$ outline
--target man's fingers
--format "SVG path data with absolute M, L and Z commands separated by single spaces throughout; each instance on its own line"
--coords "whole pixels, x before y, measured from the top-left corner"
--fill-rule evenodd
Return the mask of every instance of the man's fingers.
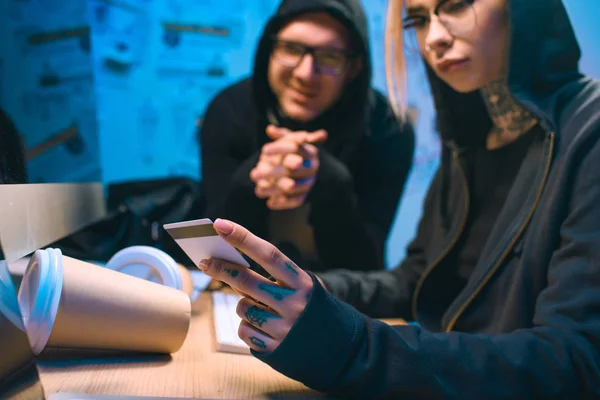
M 261 180 L 272 180 L 284 176 L 288 175 L 287 169 L 280 165 L 273 165 L 268 163 L 264 163 L 260 162 L 250 173 L 250 178 L 253 182 L 257 183 Z
M 276 184 L 277 192 L 279 192 L 285 196 L 289 197 L 308 193 L 312 187 L 314 183 L 314 178 L 299 179 L 299 180 L 287 177 L 283 177 L 278 179 Z M 276 195 L 276 190 L 272 192 Z
M 328 137 L 328 134 L 326 130 L 322 129 L 320 130 L 319 130 L 309 134 L 308 140 L 305 142 L 310 143 L 321 143 L 326 141 Z
M 221 219 L 217 219 L 214 223 L 214 227 L 217 233 L 226 241 L 234 247 L 238 249 L 251 258 L 260 265 L 273 277 L 278 281 L 283 282 L 287 287 L 295 288 L 299 282 L 299 276 L 302 271 L 286 256 L 276 247 L 270 243 L 254 235 L 245 228 L 233 222 Z
M 259 163 L 266 163 L 274 165 L 278 165 L 282 164 L 282 161 L 284 156 L 282 155 L 268 155 L 261 153 L 259 160 Z
M 262 188 L 256 187 L 255 190 L 255 194 L 258 198 L 262 199 L 266 199 L 272 197 L 272 196 L 276 196 L 281 194 L 281 192 L 278 188 L 271 186 L 266 188 Z
M 309 159 L 318 157 L 318 148 L 312 144 L 306 144 L 302 146 L 301 145 L 300 154 L 304 159 Z
M 267 126 L 266 131 L 267 136 L 273 140 L 277 140 L 281 138 L 290 134 L 291 132 L 289 129 L 275 126 L 271 124 Z
M 291 131 L 286 128 L 277 127 L 273 125 L 269 125 L 266 130 L 267 136 L 275 142 L 280 141 L 280 140 L 293 142 L 297 144 L 311 143 L 315 144 L 318 143 L 322 143 L 326 141 L 328 137 L 327 131 L 323 129 L 314 132 L 298 131 Z
M 286 196 L 280 196 L 270 197 L 267 201 L 267 207 L 272 210 L 285 210 L 294 209 L 299 207 L 304 204 L 306 198 L 306 194 L 301 195 L 293 196 L 290 197 Z
M 274 196 L 281 195 L 281 190 L 277 186 L 277 179 L 261 179 L 256 182 L 255 193 L 258 198 L 265 199 Z M 284 178 L 279 178 L 282 179 Z
M 293 141 L 287 140 L 280 140 L 274 142 L 265 144 L 262 149 L 263 154 L 272 156 L 277 155 L 285 155 L 289 153 L 298 153 L 300 150 L 300 144 Z
M 304 161 L 303 157 L 298 154 L 286 154 L 283 159 L 282 166 L 290 170 L 295 170 L 301 168 L 303 165 L 303 161 Z

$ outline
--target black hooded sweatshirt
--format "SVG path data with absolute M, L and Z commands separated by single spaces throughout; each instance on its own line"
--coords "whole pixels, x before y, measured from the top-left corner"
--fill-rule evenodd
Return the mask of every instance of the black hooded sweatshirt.
M 315 182 L 305 202 L 311 206 L 307 219 L 313 233 L 318 259 L 308 261 L 302 253 L 276 242 L 294 261 L 315 272 L 327 268 L 344 268 L 354 270 L 384 269 L 384 248 L 412 162 L 415 142 L 412 126 L 407 123 L 401 125 L 384 96 L 370 87 L 371 67 L 366 17 L 358 0 L 285 0 L 267 24 L 258 45 L 252 77 L 227 88 L 217 95 L 208 106 L 200 133 L 202 174 L 202 183 L 207 203 L 206 216 L 212 218 L 228 218 L 241 224 L 263 238 L 271 239 L 268 221 L 274 211 L 268 210 L 265 200 L 255 197 L 254 184 L 249 177 L 250 171 L 257 165 L 262 146 L 270 141 L 264 130 L 269 123 L 268 114 L 275 115 L 279 125 L 294 130 L 314 131 L 322 128 L 327 130 L 329 137 L 319 148 L 320 165 Z M 350 33 L 352 43 L 363 59 L 363 70 L 346 88 L 336 104 L 309 123 L 298 123 L 278 113 L 277 101 L 267 81 L 268 64 L 272 46 L 272 36 L 297 15 L 323 10 L 341 21 Z M 287 226 L 283 229 L 294 230 L 296 226 Z
M 508 89 L 515 100 L 539 119 L 540 127 L 532 131 L 514 180 L 465 285 L 449 300 L 438 295 L 447 286 L 444 270 L 453 266 L 446 260 L 460 239 L 470 212 L 469 187 L 462 160 L 469 150 L 462 147 L 466 139 L 485 138 L 492 124 L 479 91 L 468 94 L 456 93 L 429 70 L 429 78 L 445 146 L 443 161 L 426 197 L 418 231 L 402 264 L 390 271 L 365 272 L 333 271 L 321 275 L 329 292 L 315 278 L 313 292 L 301 316 L 274 352 L 254 355 L 282 373 L 315 389 L 349 398 L 366 399 L 600 399 L 600 82 L 580 74 L 578 67 L 580 51 L 564 6 L 561 0 L 506 0 L 510 27 L 510 47 L 506 77 Z M 398 317 L 417 320 L 418 324 L 392 327 L 364 315 L 375 317 Z M 436 324 L 431 323 L 432 315 L 439 317 Z

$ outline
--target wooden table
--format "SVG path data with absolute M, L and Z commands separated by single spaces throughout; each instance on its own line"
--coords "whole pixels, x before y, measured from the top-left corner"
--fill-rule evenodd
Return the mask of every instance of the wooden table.
M 40 376 L 46 393 L 67 392 L 95 394 L 227 399 L 247 398 L 260 399 L 293 398 L 326 398 L 326 396 L 311 390 L 302 384 L 286 377 L 249 355 L 229 354 L 216 351 L 210 293 L 203 293 L 192 307 L 192 320 L 188 336 L 182 348 L 175 354 L 167 356 L 61 350 L 52 350 L 39 357 Z

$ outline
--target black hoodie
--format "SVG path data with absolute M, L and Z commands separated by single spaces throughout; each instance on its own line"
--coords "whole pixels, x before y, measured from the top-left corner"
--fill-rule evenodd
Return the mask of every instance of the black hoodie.
M 308 221 L 314 235 L 318 258 L 316 262 L 305 262 L 304 255 L 286 248 L 292 259 L 310 269 L 345 268 L 356 270 L 384 269 L 384 247 L 412 161 L 415 140 L 412 128 L 409 124 L 400 125 L 385 97 L 371 88 L 371 66 L 366 17 L 358 0 L 285 0 L 266 25 L 257 48 L 252 78 L 246 79 L 227 88 L 217 95 L 208 107 L 200 134 L 202 170 L 202 180 L 207 202 L 206 216 L 227 218 L 242 224 L 258 235 L 267 238 L 271 237 L 267 222 L 271 212 L 264 201 L 255 197 L 253 184 L 248 175 L 257 164 L 262 146 L 270 140 L 264 131 L 269 122 L 268 115 L 275 116 L 279 125 L 294 130 L 312 131 L 323 128 L 328 131 L 329 138 L 319 149 L 320 166 L 315 183 L 306 201 L 310 206 Z M 348 84 L 338 102 L 309 123 L 298 123 L 278 113 L 277 101 L 267 81 L 268 64 L 272 45 L 271 37 L 297 15 L 322 10 L 340 20 L 349 30 L 352 43 L 363 59 L 363 68 L 360 74 Z
M 464 95 L 453 91 L 429 71 L 429 78 L 447 152 L 425 200 L 417 235 L 408 248 L 405 260 L 395 270 L 365 273 L 337 271 L 321 274 L 329 293 L 314 279 L 314 291 L 304 311 L 278 349 L 268 354 L 254 354 L 277 370 L 315 389 L 351 398 L 368 399 L 595 399 L 600 398 L 600 82 L 582 75 L 578 69 L 580 51 L 563 3 L 559 0 L 506 0 L 511 31 L 507 81 L 512 97 L 541 121 L 541 127 L 532 131 L 531 141 L 503 207 L 496 219 L 468 282 L 449 304 L 437 304 L 440 292 L 446 284 L 440 271 L 463 230 L 469 210 L 469 192 L 460 158 L 470 149 L 463 146 L 483 139 L 492 124 L 478 92 Z M 420 324 L 391 327 L 365 316 L 414 318 Z M 423 321 L 433 308 L 443 306 L 445 311 L 437 328 Z

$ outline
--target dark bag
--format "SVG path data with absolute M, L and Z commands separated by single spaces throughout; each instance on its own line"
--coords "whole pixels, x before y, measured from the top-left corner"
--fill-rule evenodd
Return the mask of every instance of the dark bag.
M 126 182 L 109 185 L 107 203 L 108 217 L 52 245 L 61 249 L 65 254 L 74 258 L 102 261 L 107 261 L 118 251 L 126 247 L 137 245 L 147 245 L 163 250 L 181 264 L 191 266 L 192 262 L 163 228 L 163 224 L 201 218 L 204 207 L 204 201 L 201 195 L 199 182 L 188 178 L 166 178 L 166 179 Z
M 27 182 L 25 162 L 25 153 L 21 137 L 13 122 L 5 112 L 0 107 L 0 184 L 21 184 Z

